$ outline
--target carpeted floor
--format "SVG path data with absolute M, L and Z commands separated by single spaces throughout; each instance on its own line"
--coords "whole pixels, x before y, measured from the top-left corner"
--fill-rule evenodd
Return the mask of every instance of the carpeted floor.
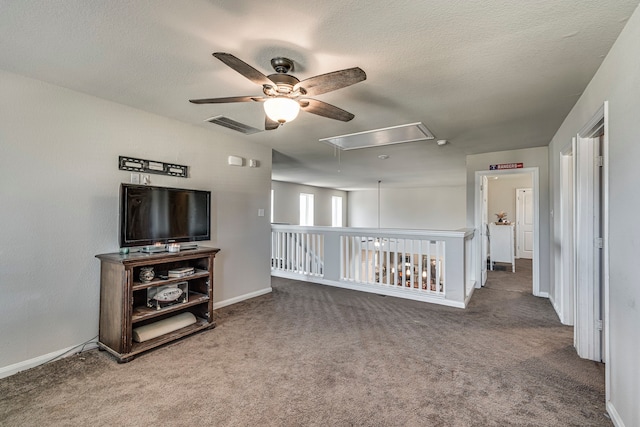
M 274 293 L 218 310 L 218 327 L 150 352 L 126 364 L 117 364 L 108 354 L 93 350 L 0 380 L 0 426 L 183 426 L 187 425 L 232 426 L 612 426 L 605 413 L 604 365 L 579 359 L 572 346 L 572 328 L 561 325 L 548 300 L 531 296 L 531 261 L 520 260 L 515 275 L 509 271 L 490 271 L 487 286 L 476 291 L 468 308 L 463 310 L 274 278 Z

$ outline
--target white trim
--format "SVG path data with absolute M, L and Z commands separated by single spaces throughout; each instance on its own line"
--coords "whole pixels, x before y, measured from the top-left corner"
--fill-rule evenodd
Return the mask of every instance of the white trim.
M 77 352 L 71 353 L 65 356 L 64 355 L 83 345 L 84 344 L 76 344 L 76 345 L 27 360 L 0 368 L 0 379 L 10 376 L 22 371 L 33 368 L 46 363 L 52 360 L 57 359 L 63 356 L 68 357 L 78 353 Z M 272 288 L 268 287 L 260 290 L 222 301 L 213 304 L 213 308 L 217 309 L 272 292 Z M 89 342 L 85 346 L 82 352 L 97 348 L 97 344 L 94 342 Z
M 479 230 L 479 235 L 481 250 L 480 261 L 480 280 L 476 282 L 476 287 L 480 288 L 480 287 L 485 286 L 488 276 L 487 269 L 487 264 L 489 249 L 489 242 L 487 238 L 488 210 L 488 177 L 483 175 L 480 187 L 480 220 L 481 226 Z
M 607 412 L 609 415 L 615 427 L 625 427 L 625 425 L 621 417 L 610 400 L 607 400 L 606 405 Z
M 552 292 L 549 296 L 549 299 L 555 311 L 558 316 L 559 320 L 562 322 L 561 314 L 561 310 L 560 310 L 553 293 Z
M 608 108 L 608 101 L 605 101 L 603 104 L 587 123 L 582 127 L 578 133 L 582 138 L 586 138 L 593 134 L 596 130 L 596 127 L 599 122 L 605 118 L 605 112 Z M 606 128 L 606 123 L 602 126 Z
M 594 243 L 600 232 L 593 227 L 600 222 L 599 206 L 600 200 L 598 192 L 600 185 L 597 168 L 594 164 L 596 159 L 595 152 L 596 146 L 599 152 L 599 138 L 583 137 L 578 133 L 577 137 L 576 162 L 576 208 L 576 215 L 575 219 L 576 227 L 576 284 L 576 303 L 575 340 L 574 345 L 579 357 L 597 361 L 601 361 L 601 332 L 596 329 L 596 320 L 599 320 L 600 299 L 600 265 L 596 258 L 601 253 Z
M 554 307 L 562 323 L 573 327 L 575 314 L 575 289 L 576 285 L 575 238 L 576 231 L 575 220 L 575 210 L 576 202 L 574 177 L 575 173 L 575 152 L 576 138 L 574 137 L 560 152 L 558 158 L 560 171 L 559 176 L 559 206 L 554 219 L 560 238 L 560 245 L 556 246 L 554 257 L 555 265 L 555 282 L 554 291 L 558 302 Z
M 576 287 L 575 321 L 574 332 L 574 344 L 580 357 L 605 362 L 605 377 L 606 401 L 610 400 L 610 366 L 606 362 L 609 358 L 609 211 L 609 159 L 608 102 L 606 101 L 583 127 L 576 136 L 577 141 L 574 153 L 576 164 L 575 172 L 576 206 L 580 206 L 580 213 L 576 215 L 576 246 L 576 283 L 587 284 L 587 290 Z M 593 239 L 597 237 L 592 218 L 598 214 L 602 230 L 602 268 L 597 277 L 592 269 L 583 267 L 593 264 L 595 252 Z M 593 142 L 602 129 L 603 139 L 600 154 L 603 160 L 602 169 L 602 178 L 599 189 L 595 185 L 597 167 L 594 167 Z M 595 311 L 602 307 L 602 319 L 604 327 L 601 333 L 597 330 L 595 324 L 601 315 Z M 593 197 L 594 188 L 599 191 L 600 203 L 596 210 Z
M 611 377 L 610 355 L 609 351 L 610 347 L 609 313 L 610 308 L 609 304 L 610 280 L 609 225 L 609 124 L 608 126 L 609 116 L 608 101 L 605 101 L 603 106 L 604 126 L 604 136 L 602 150 L 603 161 L 602 182 L 602 202 L 604 206 L 603 213 L 603 238 L 604 242 L 603 249 L 603 257 L 604 315 L 604 326 L 603 331 L 605 335 L 604 340 L 605 349 L 604 350 L 603 361 L 605 364 L 605 394 L 608 408 L 610 403 Z M 611 407 L 620 421 L 618 425 L 622 426 L 623 424 L 612 404 Z
M 550 298 L 550 296 L 548 292 L 538 292 L 538 296 L 537 294 L 536 296 L 544 298 Z
M 541 293 L 540 289 L 540 201 L 539 170 L 538 166 L 525 168 L 497 171 L 493 170 L 475 171 L 475 178 L 474 199 L 475 207 L 475 212 L 474 221 L 475 229 L 479 230 L 482 225 L 481 220 L 481 200 L 480 188 L 482 176 L 491 176 L 529 173 L 532 177 L 532 186 L 534 193 L 534 249 L 532 275 L 533 275 L 533 296 L 548 297 L 548 293 Z M 481 239 L 477 238 L 475 247 L 476 259 L 481 258 Z M 480 261 L 476 265 L 476 277 L 481 277 L 481 270 Z
M 218 302 L 214 302 L 213 307 L 214 310 L 228 306 L 246 300 L 267 294 L 272 292 L 272 288 L 268 287 L 263 289 L 232 298 Z
M 62 357 L 69 357 L 79 352 L 70 353 L 73 350 L 84 345 L 82 344 L 77 344 L 70 347 L 43 355 L 27 360 L 0 368 L 0 379 L 13 375 L 19 372 L 27 370 L 47 363 L 50 361 L 58 359 Z M 94 341 L 86 344 L 82 352 L 97 348 L 97 344 Z M 65 356 L 66 352 L 71 354 Z
M 468 289 L 470 289 L 470 290 L 464 301 L 464 308 L 466 308 L 471 299 L 472 296 L 475 290 L 475 281 L 472 281 L 474 282 L 469 285 L 468 284 Z

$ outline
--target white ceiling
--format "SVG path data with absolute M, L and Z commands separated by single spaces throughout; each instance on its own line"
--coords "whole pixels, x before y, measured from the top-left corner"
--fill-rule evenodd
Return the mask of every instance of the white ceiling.
M 365 1 L 237 0 L 142 0 L 0 0 L 0 68 L 261 144 L 274 148 L 273 179 L 345 189 L 375 188 L 379 179 L 389 186 L 463 185 L 465 181 L 465 155 L 546 145 L 585 88 L 640 0 L 540 0 L 523 2 L 508 0 L 369 0 Z M 279 55 L 293 59 L 297 69 L 291 73 L 301 79 L 359 65 L 367 74 L 367 81 L 316 97 L 356 115 L 352 121 L 345 123 L 302 112 L 298 118 L 280 129 L 246 136 L 203 121 L 220 114 L 261 129 L 265 119 L 260 103 L 193 105 L 187 99 L 261 94 L 262 89 L 210 55 L 218 51 L 229 52 L 266 74 L 271 74 L 270 59 Z M 451 142 L 443 147 L 427 141 L 337 153 L 318 139 L 415 122 L 423 122 L 437 137 Z M 377 159 L 380 154 L 390 155 L 387 160 Z

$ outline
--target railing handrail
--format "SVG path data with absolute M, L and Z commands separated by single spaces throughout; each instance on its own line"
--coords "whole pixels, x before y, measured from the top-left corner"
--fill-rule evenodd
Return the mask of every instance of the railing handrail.
M 335 232 L 344 234 L 355 235 L 363 234 L 372 235 L 375 237 L 381 237 L 390 235 L 401 237 L 408 236 L 445 238 L 449 237 L 454 238 L 464 237 L 465 239 L 472 238 L 475 232 L 475 228 L 463 228 L 455 230 L 408 229 L 384 228 L 339 227 L 321 226 L 308 226 L 277 224 L 271 224 L 272 230 L 279 231 L 302 231 L 300 232 L 310 231 Z

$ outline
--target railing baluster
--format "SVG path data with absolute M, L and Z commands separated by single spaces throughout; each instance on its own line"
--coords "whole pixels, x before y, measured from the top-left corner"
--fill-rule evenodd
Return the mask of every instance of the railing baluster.
M 349 280 L 349 275 L 348 271 L 349 265 L 349 236 L 341 235 L 341 243 L 342 241 L 341 250 L 343 250 L 340 257 L 341 261 L 341 276 L 340 276 L 342 280 Z
M 297 269 L 297 238 L 296 240 L 297 233 L 292 233 L 291 236 L 291 240 L 290 242 L 292 251 L 291 252 L 291 271 L 296 273 Z
M 388 243 L 386 253 L 386 284 L 389 285 L 390 283 L 391 266 L 390 261 L 390 255 L 391 249 L 390 247 L 391 243 L 391 239 L 388 239 Z
M 312 272 L 312 257 L 314 252 L 312 242 L 313 234 L 309 233 L 307 233 L 307 237 L 306 262 L 306 269 L 305 273 L 307 274 L 311 274 Z
M 272 274 L 286 273 L 314 278 L 324 278 L 326 282 L 341 282 L 348 287 L 348 283 L 359 285 L 357 289 L 369 288 L 373 292 L 400 296 L 404 293 L 408 298 L 429 300 L 435 297 L 441 297 L 452 305 L 465 304 L 456 300 L 452 303 L 447 300 L 447 274 L 452 278 L 451 295 L 458 295 L 459 280 L 464 282 L 461 294 L 468 298 L 474 286 L 469 252 L 471 251 L 473 235 L 466 230 L 464 234 L 457 232 L 420 232 L 414 233 L 409 229 L 395 235 L 373 230 L 356 234 L 345 230 L 336 231 L 322 228 L 311 230 L 306 227 L 291 227 L 273 226 L 270 243 L 271 251 L 270 263 Z M 455 245 L 455 239 L 464 239 L 464 252 L 460 258 L 446 259 L 446 245 L 451 241 Z M 326 265 L 324 257 L 325 243 L 329 238 L 330 244 L 328 251 L 339 251 L 330 259 L 339 261 L 339 265 Z M 449 272 L 445 269 L 448 262 L 454 270 Z M 457 275 L 458 262 L 462 273 Z
M 361 251 L 362 247 L 361 242 L 361 237 L 357 235 L 355 242 L 356 251 L 355 258 L 355 263 L 356 267 L 355 271 L 355 275 L 354 279 L 358 282 L 362 281 L 361 280 L 362 272 L 361 267 L 362 269 L 361 258 Z
M 319 238 L 319 234 L 313 234 L 313 242 L 312 265 L 312 272 L 314 275 L 318 275 L 319 271 L 318 260 L 318 256 L 320 248 L 318 242 Z
M 415 280 L 417 285 L 418 290 L 421 291 L 423 290 L 423 249 L 424 241 L 419 239 L 418 244 L 418 269 L 417 276 Z
M 399 239 L 395 238 L 395 243 L 394 270 L 394 278 L 393 283 L 394 287 L 398 285 L 398 281 L 401 276 L 400 274 L 399 276 L 399 264 L 398 266 L 399 260 Z
M 441 259 L 440 242 L 436 242 L 436 274 L 435 287 L 436 293 L 440 293 L 441 291 L 440 285 L 441 281 Z
M 295 248 L 293 241 L 294 239 L 293 237 L 295 233 L 289 233 L 288 238 L 288 268 L 291 272 L 295 271 L 294 268 L 295 255 L 294 255 L 293 251 Z
M 285 238 L 286 232 L 283 232 L 279 233 L 278 241 L 279 249 L 279 263 L 278 268 L 284 271 L 286 270 L 286 263 L 285 256 L 286 251 L 285 242 Z

